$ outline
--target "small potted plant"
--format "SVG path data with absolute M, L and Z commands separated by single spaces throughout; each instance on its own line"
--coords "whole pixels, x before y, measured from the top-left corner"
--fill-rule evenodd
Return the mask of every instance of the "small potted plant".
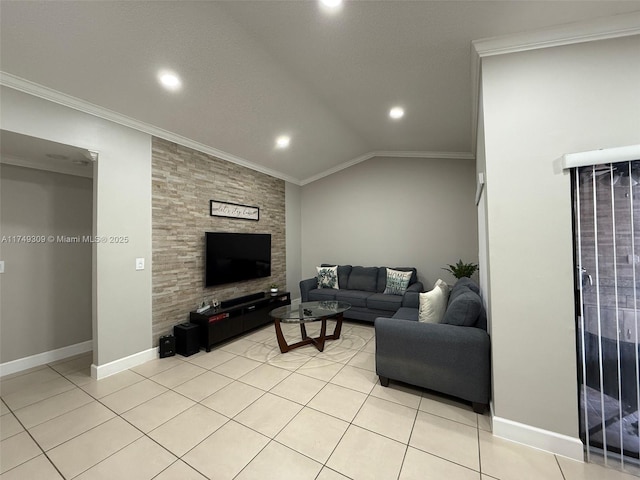
M 274 295 L 278 293 L 278 285 L 274 283 L 273 282 L 270 286 L 270 290 L 271 294 L 275 294 Z
M 441 268 L 451 273 L 457 279 L 465 277 L 471 277 L 478 269 L 478 265 L 473 263 L 463 263 L 461 259 L 454 265 L 448 265 L 448 268 Z

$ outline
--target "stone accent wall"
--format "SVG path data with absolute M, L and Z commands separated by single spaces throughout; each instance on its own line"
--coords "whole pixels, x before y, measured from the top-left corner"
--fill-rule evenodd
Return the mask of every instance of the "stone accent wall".
M 286 284 L 285 219 L 285 181 L 159 138 L 152 138 L 152 230 L 153 242 L 152 275 L 153 289 L 152 322 L 153 345 L 157 345 L 158 337 L 173 332 L 174 325 L 188 321 L 190 311 L 195 310 L 199 303 L 215 298 L 221 301 L 245 295 L 268 290 L 270 284 L 275 283 L 283 288 Z M 204 237 L 206 231 L 257 233 L 270 233 L 272 237 L 272 254 L 271 277 L 235 283 L 208 288 L 204 288 Z M 209 203 L 211 199 L 221 201 L 260 207 L 260 221 L 212 217 L 209 213 Z

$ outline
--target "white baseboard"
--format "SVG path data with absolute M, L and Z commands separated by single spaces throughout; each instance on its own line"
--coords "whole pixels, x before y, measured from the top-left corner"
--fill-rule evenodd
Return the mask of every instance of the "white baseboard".
M 492 421 L 493 435 L 508 440 L 569 458 L 580 462 L 584 462 L 584 446 L 580 439 L 545 430 L 499 417 L 493 416 Z
M 0 364 L 0 376 L 3 376 L 19 372 L 67 358 L 72 356 L 89 352 L 93 350 L 93 343 L 90 339 L 89 341 L 84 342 L 26 357 L 8 362 Z
M 91 365 L 91 374 L 92 378 L 99 380 L 139 365 L 151 360 L 158 358 L 158 347 L 155 347 L 102 365 Z

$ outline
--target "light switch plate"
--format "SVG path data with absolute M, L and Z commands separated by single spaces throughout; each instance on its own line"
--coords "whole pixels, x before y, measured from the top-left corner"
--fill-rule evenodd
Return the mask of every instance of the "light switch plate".
M 144 258 L 136 258 L 136 262 L 135 267 L 136 265 L 136 270 L 144 270 Z
M 0 261 L 0 274 L 3 273 L 4 273 L 4 261 Z

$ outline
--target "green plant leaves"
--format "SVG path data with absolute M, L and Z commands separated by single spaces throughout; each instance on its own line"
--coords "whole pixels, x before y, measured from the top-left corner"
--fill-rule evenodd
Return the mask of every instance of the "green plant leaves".
M 465 277 L 471 277 L 478 269 L 478 265 L 473 263 L 463 263 L 460 258 L 459 261 L 454 265 L 449 264 L 447 268 L 441 268 L 444 270 L 452 273 L 455 278 L 459 279 Z

